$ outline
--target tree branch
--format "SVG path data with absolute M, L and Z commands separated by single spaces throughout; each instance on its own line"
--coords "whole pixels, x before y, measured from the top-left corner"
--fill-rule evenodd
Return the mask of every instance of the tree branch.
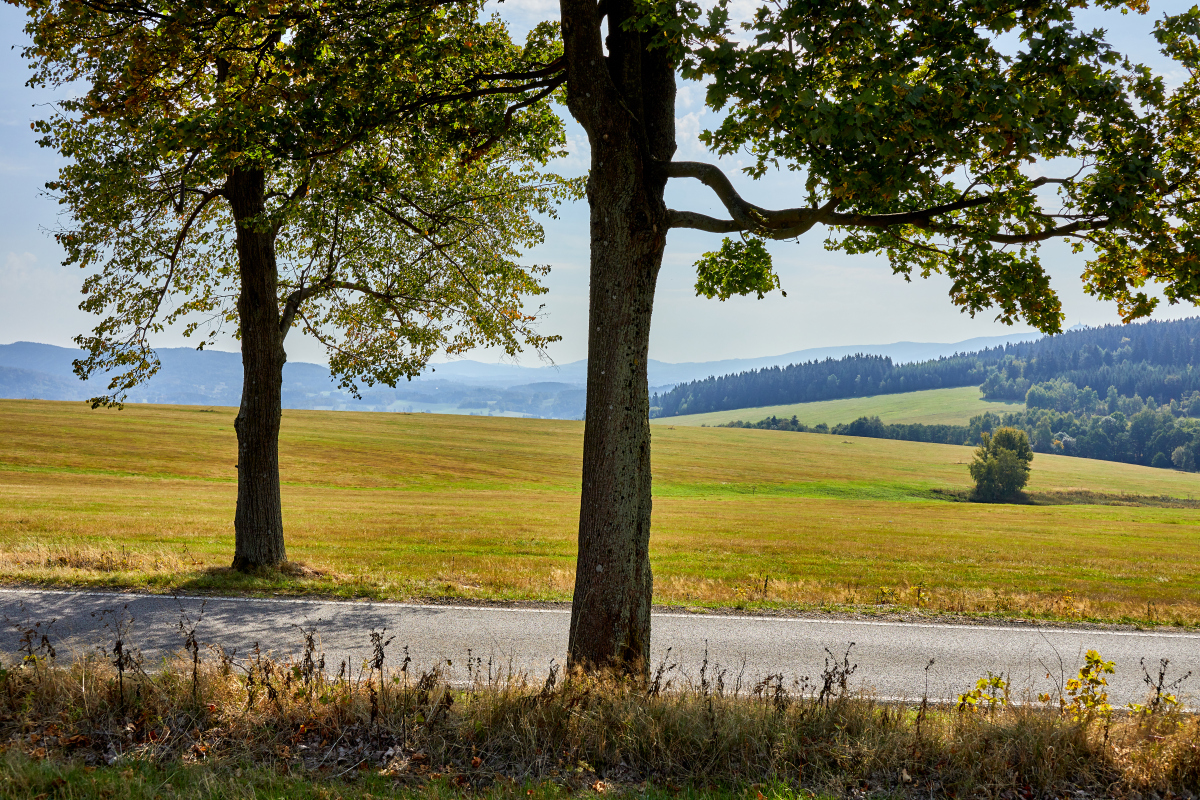
M 138 330 L 146 330 L 157 314 L 172 282 L 179 254 L 186 237 L 195 221 L 209 202 L 223 194 L 223 190 L 214 190 L 205 193 L 200 201 L 191 213 L 176 238 L 175 244 L 169 260 L 168 273 L 159 292 L 154 307 L 143 325 L 139 326 Z
M 668 209 L 668 228 L 686 228 L 700 230 L 712 233 L 733 233 L 747 230 L 744 226 L 733 220 L 721 220 L 696 212 Z
M 768 210 L 745 201 L 738 193 L 724 172 L 714 165 L 701 162 L 671 162 L 663 166 L 668 178 L 686 177 L 698 179 L 713 190 L 729 212 L 732 219 L 722 220 L 693 212 L 669 210 L 669 227 L 696 229 L 716 233 L 746 232 L 774 239 L 794 238 L 819 223 L 846 227 L 869 228 L 889 228 L 906 225 L 936 233 L 956 235 L 974 232 L 969 226 L 937 223 L 931 219 L 944 214 L 985 206 L 1000 199 L 1000 194 L 984 195 L 918 210 L 883 214 L 839 213 L 835 211 L 838 202 L 835 198 L 819 208 L 803 208 Z M 1005 244 L 1027 244 L 1082 231 L 1107 227 L 1113 221 L 1103 218 L 1089 218 L 1041 231 L 1023 234 L 992 233 L 987 236 L 990 241 Z M 1043 177 L 1030 182 L 1030 189 L 1052 183 L 1063 184 L 1071 180 Z
M 560 82 L 551 85 L 523 101 L 510 106 L 506 111 L 500 128 L 481 144 L 463 157 L 463 164 L 470 164 L 483 156 L 495 146 L 511 127 L 513 115 L 518 110 L 532 105 L 549 95 L 564 81 L 565 77 Z
M 746 202 L 737 192 L 723 171 L 713 165 L 701 162 L 672 161 L 663 166 L 668 178 L 688 177 L 697 179 L 713 190 L 729 212 L 733 222 L 742 227 L 736 229 L 760 234 L 777 239 L 791 238 L 802 234 L 833 212 L 839 202 L 835 199 L 818 208 L 801 208 L 773 211 Z M 688 212 L 670 212 L 671 227 L 692 227 L 691 222 L 707 225 L 719 222 L 708 217 Z

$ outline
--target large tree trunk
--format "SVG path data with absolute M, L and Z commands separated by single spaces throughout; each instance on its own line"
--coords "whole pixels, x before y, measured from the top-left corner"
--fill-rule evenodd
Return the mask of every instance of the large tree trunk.
M 577 567 L 569 642 L 570 659 L 580 665 L 634 667 L 648 663 L 652 582 L 649 554 L 651 499 L 649 400 L 646 367 L 655 283 L 663 255 L 664 236 L 629 225 L 630 219 L 646 218 L 655 198 L 637 190 L 640 170 L 626 159 L 610 158 L 607 164 L 596 163 L 605 157 L 594 150 L 593 169 L 589 185 L 592 236 L 587 398 Z
M 563 26 L 568 64 L 568 105 L 588 134 L 593 154 L 589 182 L 591 256 L 587 402 L 576 580 L 569 637 L 569 662 L 584 668 L 646 671 L 649 660 L 652 579 L 649 555 L 651 496 L 649 402 L 646 366 L 655 287 L 665 246 L 667 225 L 662 165 L 674 154 L 674 71 L 662 56 L 646 52 L 641 34 L 622 31 L 617 23 L 632 14 L 631 0 L 609 2 L 608 56 L 603 55 L 595 0 L 563 0 Z
M 283 532 L 278 461 L 278 440 L 281 416 L 282 371 L 285 359 L 277 293 L 277 267 L 273 232 L 265 226 L 265 177 L 262 170 L 238 169 L 231 172 L 225 189 L 237 224 L 237 247 L 240 271 L 239 322 L 244 379 L 241 403 L 235 423 L 238 441 L 238 495 L 235 516 L 235 553 L 232 567 L 243 572 L 282 565 L 286 560 Z

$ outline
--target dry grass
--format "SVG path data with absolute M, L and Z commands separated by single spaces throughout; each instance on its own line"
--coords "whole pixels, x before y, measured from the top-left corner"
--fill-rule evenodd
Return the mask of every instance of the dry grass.
M 456 684 L 441 670 L 411 676 L 404 661 L 391 671 L 385 658 L 363 665 L 325 665 L 315 641 L 305 659 L 283 664 L 255 655 L 245 661 L 182 658 L 147 673 L 132 654 L 118 679 L 111 659 L 83 659 L 63 669 L 35 656 L 0 674 L 0 772 L 25 785 L 63 770 L 89 768 L 141 777 L 153 770 L 184 783 L 188 770 L 211 776 L 219 787 L 244 771 L 321 786 L 331 781 L 390 789 L 516 795 L 515 787 L 547 786 L 570 792 L 664 795 L 688 786 L 753 796 L 768 786 L 780 796 L 1041 798 L 1074 791 L 1085 797 L 1136 797 L 1136 793 L 1174 793 L 1188 799 L 1200 788 L 1200 720 L 1165 705 L 1149 716 L 1087 716 L 1076 719 L 1049 706 L 1000 706 L 989 712 L 886 704 L 845 692 L 846 663 L 830 665 L 815 682 L 735 675 L 710 667 L 685 680 L 664 663 L 649 681 L 578 675 L 516 676 L 480 659 L 459 668 Z
M 91 411 L 77 404 L 2 401 L 0 426 L 8 436 L 0 446 L 0 581 L 42 584 L 198 590 L 316 593 L 394 598 L 445 597 L 562 601 L 570 597 L 573 575 L 582 427 L 579 423 L 422 415 L 285 411 L 281 448 L 285 522 L 290 557 L 309 568 L 301 573 L 249 578 L 229 573 L 235 496 L 233 410 L 132 406 L 123 411 Z M 1192 625 L 1200 623 L 1200 511 L 1189 506 L 1093 505 L 1129 495 L 1183 499 L 1200 497 L 1198 475 L 1065 457 L 1036 456 L 1032 489 L 1037 497 L 1062 497 L 1072 504 L 990 506 L 946 501 L 966 489 L 970 448 L 766 431 L 654 428 L 655 502 L 652 548 L 657 602 L 689 606 L 910 608 L 959 613 L 1015 614 Z

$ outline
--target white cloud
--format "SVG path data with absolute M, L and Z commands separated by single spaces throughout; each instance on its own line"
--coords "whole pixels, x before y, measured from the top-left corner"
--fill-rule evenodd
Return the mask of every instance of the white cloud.
M 25 280 L 32 276 L 32 272 L 37 262 L 37 256 L 30 252 L 18 253 L 10 251 L 6 256 L 4 274 L 5 279 Z
M 703 82 L 687 81 L 680 81 L 677 87 L 676 108 L 680 110 L 703 108 L 705 104 L 705 97 L 708 85 L 712 83 L 711 77 L 706 77 Z
M 706 112 L 702 110 L 688 113 L 681 117 L 676 117 L 676 141 L 681 155 L 702 155 L 708 152 L 698 138 L 702 127 L 700 119 Z

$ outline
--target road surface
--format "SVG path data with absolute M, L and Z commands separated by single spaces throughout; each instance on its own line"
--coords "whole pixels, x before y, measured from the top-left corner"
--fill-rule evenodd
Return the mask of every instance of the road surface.
M 679 664 L 675 674 L 697 682 L 706 650 L 711 671 L 726 670 L 725 684 L 751 685 L 769 674 L 783 673 L 786 686 L 805 675 L 818 682 L 830 652 L 840 660 L 851 643 L 850 664 L 858 664 L 850 684 L 888 698 L 951 700 L 989 672 L 1008 676 L 1017 698 L 1049 690 L 1076 673 L 1088 648 L 1117 663 L 1115 675 L 1109 676 L 1111 703 L 1120 705 L 1146 697 L 1141 660 L 1157 674 L 1159 659 L 1170 659 L 1168 679 L 1192 671 L 1181 692 L 1192 708 L 1200 704 L 1200 634 L 1091 628 L 892 622 L 825 618 L 787 618 L 662 613 L 653 615 L 652 667 L 671 649 L 669 662 Z M 553 660 L 564 663 L 570 614 L 566 609 L 469 607 L 295 599 L 208 598 L 108 593 L 0 589 L 0 653 L 15 654 L 22 630 L 41 622 L 56 650 L 59 658 L 80 656 L 112 642 L 115 619 L 131 619 L 125 645 L 139 648 L 149 665 L 181 649 L 180 611 L 197 620 L 196 635 L 203 644 L 218 644 L 242 659 L 257 645 L 281 659 L 302 652 L 302 628 L 316 629 L 330 672 L 345 658 L 356 670 L 371 652 L 370 631 L 387 628 L 389 665 L 398 665 L 407 644 L 416 669 L 449 659 L 452 678 L 465 680 L 467 650 L 497 671 L 523 671 L 539 681 Z

